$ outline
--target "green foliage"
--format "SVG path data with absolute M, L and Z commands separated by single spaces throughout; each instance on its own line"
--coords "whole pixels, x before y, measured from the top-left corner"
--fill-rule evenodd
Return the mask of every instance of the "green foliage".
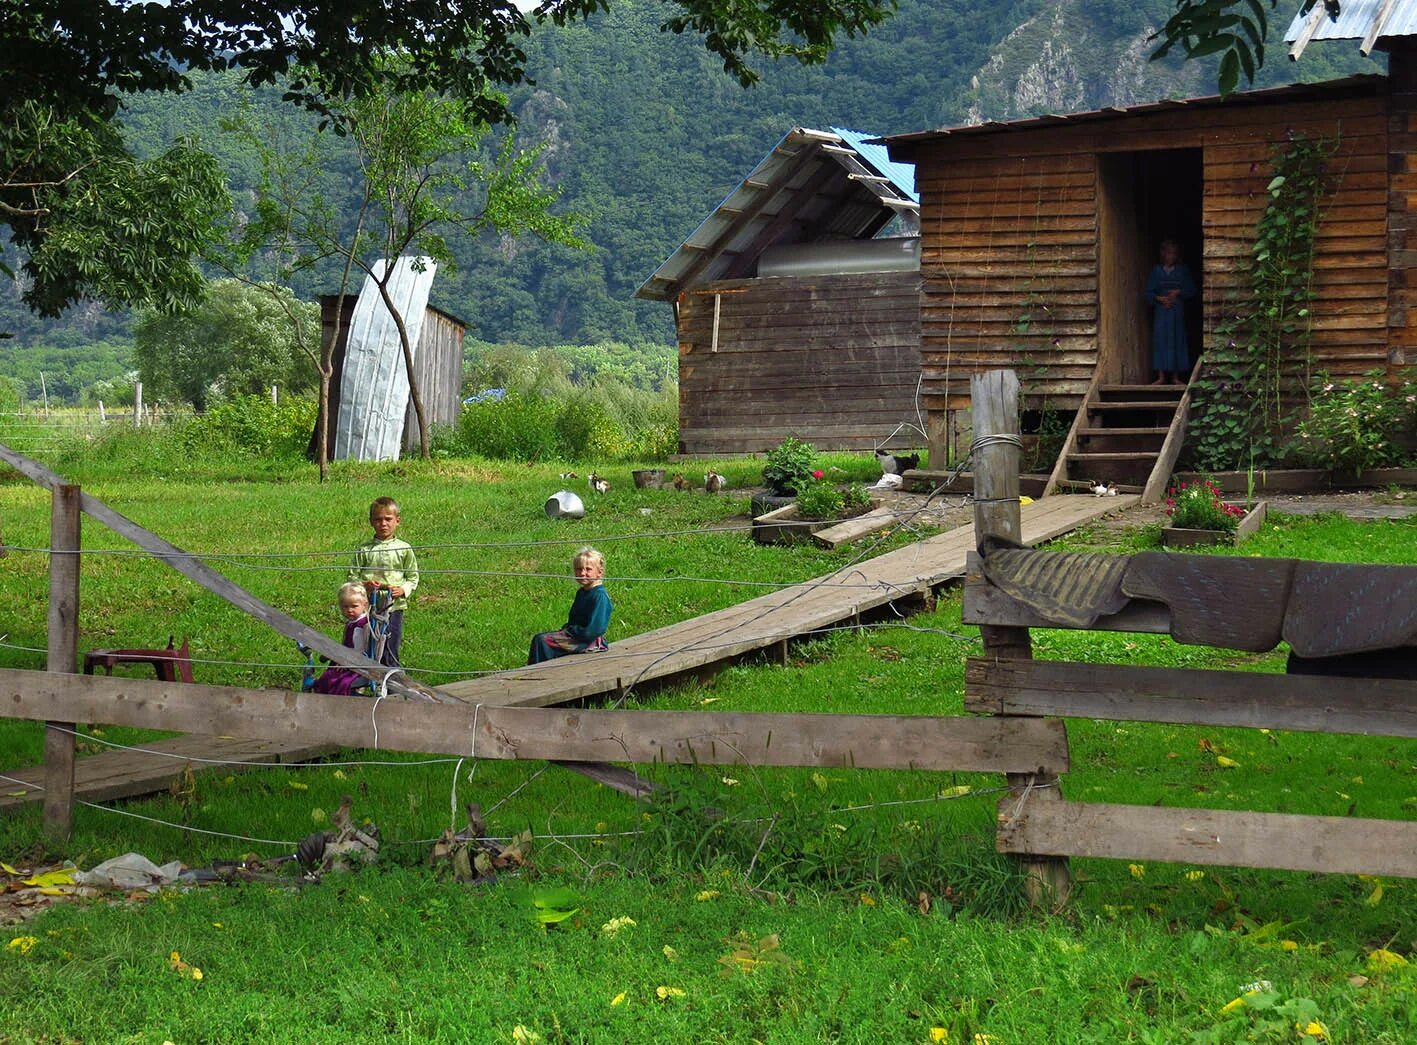
M 1305 451 L 1310 460 L 1325 467 L 1350 470 L 1355 474 L 1370 468 L 1399 465 L 1411 459 L 1414 422 L 1417 418 L 1417 384 L 1410 380 L 1390 385 L 1382 371 L 1372 371 L 1361 381 L 1340 385 L 1323 374 L 1311 397 L 1308 417 L 1300 426 L 1300 434 L 1310 442 Z
M 180 137 L 158 154 L 142 160 L 129 151 L 114 125 L 86 116 L 64 116 L 39 100 L 11 99 L 0 100 L 0 205 L 12 242 L 24 257 L 22 268 L 28 282 L 22 297 L 26 306 L 43 316 L 55 316 L 83 297 L 100 300 L 111 308 L 140 304 L 167 311 L 191 304 L 200 297 L 204 279 L 192 260 L 223 237 L 230 201 L 220 166 L 190 138 Z
M 179 400 L 202 410 L 213 393 L 229 396 L 258 395 L 275 384 L 295 395 L 309 390 L 315 385 L 313 354 L 319 335 L 319 306 L 295 300 L 288 291 L 269 284 L 252 285 L 233 278 L 212 282 L 204 299 L 195 307 L 175 314 L 141 313 L 135 328 L 134 358 L 149 398 Z
M 557 459 L 561 449 L 556 426 L 561 410 L 556 400 L 512 390 L 499 400 L 464 405 L 457 428 L 456 451 L 478 454 L 488 458 L 518 461 L 540 461 Z
M 1310 383 L 1314 248 L 1323 197 L 1331 191 L 1334 180 L 1327 166 L 1337 144 L 1298 137 L 1275 149 L 1266 207 L 1256 224 L 1249 289 L 1216 332 L 1223 343 L 1209 352 L 1195 386 L 1196 411 L 1189 438 L 1198 466 L 1207 470 L 1278 466 L 1294 454 L 1296 401 L 1306 396 Z
M 286 399 L 277 406 L 266 395 L 236 395 L 221 398 L 212 403 L 206 412 L 177 425 L 177 437 L 185 447 L 195 453 L 229 455 L 287 460 L 303 458 L 315 423 L 317 404 L 309 397 Z
M 793 494 L 799 492 L 813 476 L 813 464 L 816 453 L 815 447 L 810 443 L 788 436 L 765 457 L 767 462 L 762 471 L 762 480 L 770 489 L 779 494 Z
M 1221 491 L 1213 479 L 1206 478 L 1197 483 L 1181 483 L 1169 490 L 1166 502 L 1171 526 L 1186 529 L 1219 530 L 1233 534 L 1245 510 L 1237 505 L 1230 505 L 1225 502 Z
M 1153 60 L 1164 58 L 1178 43 L 1188 60 L 1220 54 L 1218 79 L 1220 93 L 1227 96 L 1237 88 L 1241 73 L 1252 84 L 1265 60 L 1265 40 L 1270 28 L 1262 0 L 1176 0 L 1175 11 L 1160 31 L 1151 37 L 1162 41 L 1151 56 Z M 1339 0 L 1321 0 L 1328 15 L 1336 17 L 1339 10 Z M 1314 5 L 1316 0 L 1302 0 L 1300 11 L 1307 14 Z M 1270 10 L 1278 10 L 1278 0 L 1269 0 Z
M 0 374 L 0 413 L 18 411 L 22 401 L 18 384 L 14 379 Z
M 22 400 L 39 400 L 45 391 L 51 403 L 78 404 L 88 386 L 107 380 L 124 380 L 131 371 L 132 344 L 125 340 L 89 340 L 75 336 L 76 331 L 56 331 L 54 340 L 30 343 L 6 342 L 0 349 L 0 374 L 15 382 Z
M 870 507 L 871 503 L 871 495 L 863 483 L 858 481 L 850 483 L 843 493 L 843 507 L 847 514 L 851 515 L 858 514 Z
M 832 482 L 809 480 L 798 483 L 796 504 L 799 515 L 804 519 L 817 520 L 835 519 L 842 515 L 845 503 L 842 493 Z

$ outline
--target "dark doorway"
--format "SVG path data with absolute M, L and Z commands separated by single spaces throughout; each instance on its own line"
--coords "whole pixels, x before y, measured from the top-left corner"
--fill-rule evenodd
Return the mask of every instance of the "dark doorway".
M 1177 240 L 1182 262 L 1187 265 L 1200 290 L 1196 299 L 1186 303 L 1187 335 L 1192 362 L 1202 347 L 1203 247 L 1203 162 L 1200 148 L 1110 153 L 1099 155 L 1098 207 L 1099 219 L 1099 364 L 1107 382 L 1137 383 L 1149 380 L 1151 309 L 1142 298 L 1145 281 L 1158 256 L 1159 244 L 1166 238 Z

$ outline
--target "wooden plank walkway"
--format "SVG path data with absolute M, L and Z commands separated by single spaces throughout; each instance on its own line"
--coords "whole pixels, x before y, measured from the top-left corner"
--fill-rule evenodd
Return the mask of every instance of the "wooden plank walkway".
M 266 764 L 298 762 L 328 755 L 340 749 L 331 745 L 313 745 L 305 742 L 252 740 L 195 735 L 187 735 L 143 744 L 144 748 L 157 752 L 116 750 L 78 758 L 75 764 L 75 794 L 78 799 L 99 802 L 166 791 L 191 759 L 222 760 L 218 763 L 191 761 L 193 773 L 235 774 Z M 44 768 L 40 766 L 4 771 L 0 786 L 0 814 L 43 800 Z
M 965 572 L 965 555 L 976 548 L 973 527 L 967 525 L 838 571 L 708 614 L 616 642 L 607 653 L 571 657 L 440 687 L 441 691 L 471 703 L 514 706 L 549 706 L 587 698 L 616 696 L 632 685 L 700 670 L 844 622 L 894 601 L 927 595 Z M 264 764 L 303 761 L 332 753 L 335 747 L 190 735 L 143 745 L 159 754 L 121 750 L 79 758 L 76 763 L 76 797 L 87 801 L 105 801 L 165 791 L 190 759 L 214 759 L 218 763 L 191 762 L 194 773 L 234 773 Z M 1022 507 L 1023 540 L 1030 545 L 1054 538 L 1105 515 L 1131 507 L 1137 496 L 1105 498 L 1060 495 L 1044 498 Z M 42 766 L 3 772 L 27 786 L 0 779 L 0 814 L 41 799 L 44 772 Z
M 471 703 L 512 706 L 548 706 L 582 699 L 617 695 L 633 685 L 692 672 L 847 621 L 899 599 L 928 594 L 964 573 L 966 554 L 976 548 L 973 525 L 967 525 L 854 565 L 846 570 L 788 587 L 731 607 L 615 642 L 606 653 L 565 657 L 548 663 L 438 687 L 440 691 Z M 1105 497 L 1058 495 L 1039 499 L 1022 507 L 1022 540 L 1032 546 L 1137 503 L 1136 495 Z

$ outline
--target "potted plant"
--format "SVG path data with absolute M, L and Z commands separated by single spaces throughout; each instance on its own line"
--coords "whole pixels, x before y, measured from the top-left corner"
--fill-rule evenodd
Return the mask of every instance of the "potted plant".
M 1254 532 L 1265 516 L 1266 502 L 1259 502 L 1247 511 L 1243 506 L 1226 502 L 1215 482 L 1209 478 L 1193 483 L 1183 482 L 1168 490 L 1167 509 L 1171 524 L 1162 529 L 1162 544 L 1169 547 L 1207 546 L 1234 542 Z

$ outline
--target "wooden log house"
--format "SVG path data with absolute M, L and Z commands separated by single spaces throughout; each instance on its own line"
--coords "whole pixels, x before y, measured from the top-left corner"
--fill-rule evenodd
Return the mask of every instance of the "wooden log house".
M 692 456 L 764 452 L 789 435 L 811 441 L 820 449 L 866 449 L 922 445 L 924 433 L 901 425 L 921 425 L 915 398 L 920 378 L 917 204 L 910 167 L 890 161 L 884 148 L 856 131 L 791 129 L 670 258 L 637 290 L 637 296 L 674 305 L 679 347 L 680 453 Z
M 1332 194 L 1326 199 L 1317 235 L 1312 332 L 1313 369 L 1349 379 L 1376 369 L 1391 372 L 1417 361 L 1417 310 L 1409 317 L 1417 279 L 1406 274 L 1417 254 L 1409 201 L 1417 198 L 1417 67 L 1407 38 L 1380 39 L 1391 52 L 1390 76 L 1366 76 L 1210 97 L 897 135 L 885 139 L 893 159 L 914 164 L 921 198 L 921 353 L 931 461 L 966 448 L 970 376 L 998 367 L 1015 368 L 1023 382 L 1025 410 L 1077 413 L 1051 486 L 1069 478 L 1118 478 L 1154 495 L 1180 450 L 1189 393 L 1149 390 L 1150 311 L 1141 292 L 1162 238 L 1175 238 L 1201 289 L 1190 309 L 1192 355 L 1209 344 L 1246 287 L 1255 227 L 1267 201 L 1273 152 L 1297 135 L 1334 141 Z

